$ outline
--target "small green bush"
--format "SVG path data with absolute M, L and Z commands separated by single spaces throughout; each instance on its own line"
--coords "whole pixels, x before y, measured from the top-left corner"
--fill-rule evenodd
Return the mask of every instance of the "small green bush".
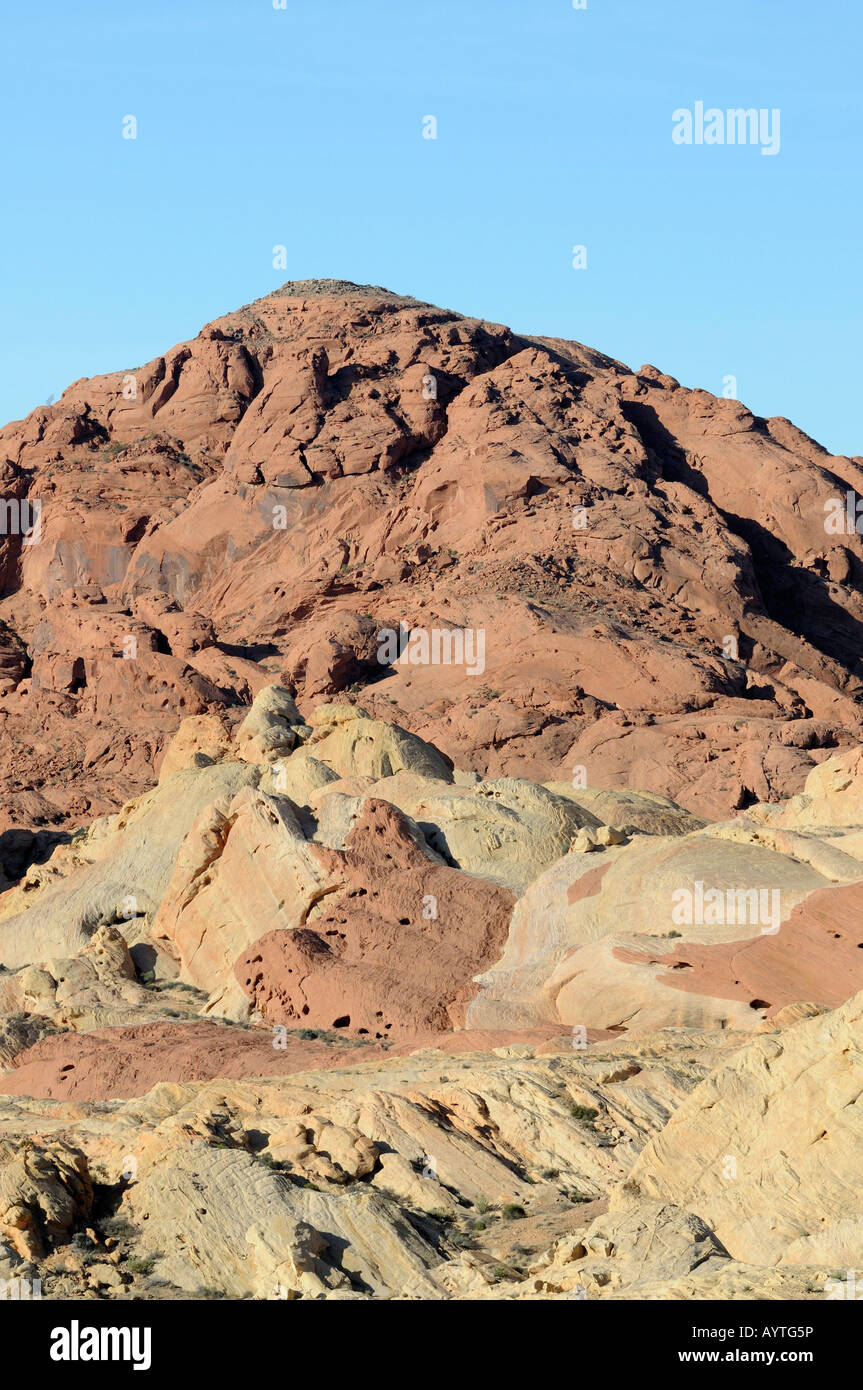
M 524 1208 L 517 1204 L 511 1203 L 503 1206 L 502 1211 L 502 1215 L 505 1220 L 521 1219 L 526 1217 L 526 1212 Z

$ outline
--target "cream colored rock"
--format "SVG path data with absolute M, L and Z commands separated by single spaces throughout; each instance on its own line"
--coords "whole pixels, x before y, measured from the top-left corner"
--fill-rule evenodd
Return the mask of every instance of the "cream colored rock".
M 751 1002 L 700 992 L 670 988 L 660 963 L 676 946 L 676 940 L 651 938 L 649 956 L 638 956 L 638 939 L 632 936 L 612 935 L 592 942 L 565 956 L 545 980 L 542 990 L 545 1011 L 550 1022 L 557 1018 L 569 1024 L 597 1030 L 624 1028 L 629 1033 L 648 1033 L 664 1027 L 700 1029 L 727 1028 L 752 1031 L 761 1026 L 765 1010 L 752 1007 Z
M 642 1201 L 620 1211 L 613 1211 L 596 1218 L 581 1236 L 565 1236 L 528 1270 L 530 1276 L 540 1276 L 542 1291 L 558 1293 L 582 1288 L 592 1292 L 625 1288 L 634 1295 L 643 1282 L 668 1282 L 699 1269 L 705 1271 L 723 1267 L 729 1258 L 728 1253 L 702 1219 L 676 1206 L 660 1202 Z
M 851 882 L 863 877 L 863 840 L 858 832 L 819 826 L 803 830 L 786 829 L 771 823 L 766 824 L 747 813 L 731 821 L 712 825 L 704 832 L 709 837 L 741 844 L 757 845 L 809 866 L 827 882 Z
M 0 1014 L 0 1069 L 5 1069 L 6 1065 L 23 1051 L 57 1030 L 50 1020 L 36 1012 L 7 1012 L 4 1008 Z
M 257 783 L 258 769 L 243 763 L 224 763 L 180 770 L 159 787 L 128 804 L 116 816 L 98 826 L 97 833 L 82 840 L 80 862 L 73 864 L 63 877 L 17 900 L 18 911 L 0 921 L 0 963 L 11 969 L 47 958 L 76 956 L 100 925 L 117 925 L 154 914 L 171 879 L 181 843 L 201 810 L 221 795 L 233 795 L 243 786 Z
M 97 1262 L 86 1267 L 86 1277 L 91 1284 L 100 1289 L 113 1288 L 121 1288 L 124 1282 L 118 1270 L 111 1264 Z
M 781 1031 L 807 1018 L 816 1017 L 830 1011 L 824 1006 L 803 1002 L 793 1004 L 784 1006 L 769 1017 L 754 1031 L 759 1032 L 774 1032 Z
M 448 783 L 452 781 L 452 764 L 432 745 L 395 725 L 367 718 L 352 707 L 325 707 L 317 708 L 312 717 L 314 731 L 307 744 L 315 758 L 327 764 L 341 777 L 357 775 L 382 779 L 403 770 Z
M 602 825 L 595 831 L 595 839 L 597 844 L 604 847 L 612 845 L 621 845 L 627 843 L 627 836 L 625 831 L 621 827 L 610 825 Z
M 310 716 L 310 723 L 313 730 L 326 731 L 341 725 L 347 724 L 359 719 L 366 720 L 370 718 L 368 713 L 362 706 L 346 704 L 332 703 L 318 705 Z
M 284 1129 L 270 1134 L 266 1152 L 276 1162 L 285 1164 L 308 1179 L 320 1178 L 339 1183 L 345 1183 L 369 1175 L 374 1171 L 379 1155 L 378 1147 L 354 1128 L 336 1124 L 321 1116 L 305 1115 L 289 1122 Z
M 123 936 L 115 927 L 101 926 L 76 958 L 47 962 L 48 970 L 56 981 L 52 1014 L 56 1021 L 79 1030 L 102 1026 L 125 1019 L 134 1008 L 141 1008 L 147 1001 L 147 993 L 137 981 L 135 967 Z
M 163 782 L 177 771 L 198 765 L 207 765 L 201 759 L 217 762 L 223 760 L 230 748 L 230 735 L 223 720 L 212 714 L 190 716 L 184 719 L 165 750 L 159 770 L 159 783 Z
M 689 1303 L 704 1301 L 720 1303 L 760 1301 L 791 1302 L 812 1300 L 817 1302 L 831 1296 L 829 1287 L 834 1283 L 824 1266 L 798 1269 L 775 1269 L 728 1260 L 709 1260 L 689 1273 L 672 1278 L 650 1278 L 633 1285 L 609 1283 L 605 1286 L 593 1281 L 572 1284 L 572 1276 L 544 1278 L 542 1271 L 516 1284 L 499 1284 L 463 1296 L 491 1301 L 532 1301 L 585 1300 L 659 1302 L 679 1301 Z
M 304 921 L 314 903 L 341 883 L 332 854 L 307 841 L 290 800 L 271 796 L 246 787 L 235 799 L 219 798 L 204 809 L 180 847 L 174 871 L 153 923 L 152 935 L 169 943 L 179 958 L 183 979 L 208 991 L 221 991 L 230 979 L 236 958 L 266 931 L 278 927 L 296 927 Z
M 261 1019 L 255 1012 L 247 994 L 242 988 L 235 976 L 231 974 L 213 988 L 200 1012 L 205 1016 L 213 1019 L 245 1024 L 253 1020 L 262 1023 Z
M 71 1231 L 77 1224 L 89 1218 L 93 1200 L 92 1186 L 85 1156 L 79 1149 L 58 1138 L 45 1143 L 0 1141 L 0 1235 L 22 1258 L 37 1259 L 55 1245 L 67 1243 Z
M 427 1212 L 443 1210 L 454 1214 L 460 1210 L 458 1200 L 441 1184 L 428 1164 L 423 1166 L 430 1176 L 425 1176 L 407 1159 L 401 1154 L 388 1151 L 380 1154 L 378 1170 L 372 1179 L 372 1184 L 414 1209 Z
M 294 752 L 271 764 L 260 783 L 261 790 L 274 795 L 284 795 L 300 807 L 310 805 L 315 793 L 338 780 L 337 774 L 323 762 L 313 756 L 304 748 L 298 748 Z
M 777 808 L 773 806 L 760 806 L 751 808 L 750 814 L 760 814 L 772 824 L 798 828 L 818 826 L 863 827 L 863 748 L 858 746 L 833 756 L 814 768 L 807 776 L 803 792 Z
M 667 836 L 687 834 L 704 827 L 706 822 L 669 799 L 655 793 L 631 790 L 609 790 L 573 787 L 570 782 L 557 781 L 543 783 L 549 790 L 574 802 L 602 822 L 620 826 L 627 836 L 638 833 Z
M 381 1293 L 410 1280 L 430 1295 L 435 1288 L 426 1271 L 437 1260 L 432 1247 L 391 1211 L 383 1197 L 366 1189 L 349 1198 L 288 1184 L 242 1149 L 213 1147 L 199 1140 L 175 1148 L 169 1162 L 152 1162 L 142 1169 L 128 1196 L 128 1217 L 141 1225 L 142 1239 L 139 1248 L 156 1256 L 155 1273 L 181 1290 L 216 1289 L 235 1297 L 250 1293 L 265 1298 L 282 1282 L 300 1293 L 320 1296 L 328 1288 L 344 1287 L 351 1276 Z M 338 1231 L 340 1249 L 324 1261 L 329 1245 L 325 1233 Z M 195 1237 L 178 1244 L 175 1234 L 179 1229 Z
M 115 927 L 101 926 L 76 956 L 45 961 L 44 966 L 29 966 L 0 977 L 0 1009 L 11 1013 L 20 1010 L 49 1017 L 56 1025 L 80 1031 L 132 1020 L 148 1001 L 147 993 L 137 981 L 135 968 L 124 938 Z
M 292 696 L 285 688 L 278 685 L 268 685 L 258 692 L 248 714 L 237 729 L 235 741 L 237 756 L 248 763 L 271 763 L 286 755 L 297 745 L 296 727 L 303 722 Z
M 350 1278 L 327 1262 L 328 1242 L 324 1236 L 305 1221 L 297 1220 L 281 1210 L 272 1219 L 253 1224 L 246 1233 L 249 1261 L 252 1269 L 253 1287 L 257 1297 L 277 1299 L 297 1297 L 314 1298 L 326 1297 L 338 1290 L 351 1290 Z
M 863 1204 L 859 1180 L 863 1150 L 863 993 L 839 1009 L 798 1023 L 778 1034 L 760 1036 L 703 1081 L 640 1155 L 626 1183 L 612 1194 L 614 1206 L 625 1207 L 635 1193 L 684 1206 L 704 1219 L 735 1258 L 755 1264 L 811 1264 L 823 1260 L 858 1266 L 863 1264 Z
M 740 1043 L 727 1032 L 696 1035 L 666 1034 L 641 1044 L 629 1041 L 535 1057 L 421 1052 L 376 1063 L 267 1080 L 161 1083 L 143 1096 L 106 1105 L 0 1098 L 0 1149 L 14 1163 L 37 1134 L 40 1151 L 52 1151 L 72 1125 L 87 1162 L 100 1183 L 117 1184 L 134 1157 L 135 1179 L 125 1184 L 117 1216 L 130 1224 L 111 1260 L 131 1254 L 154 1261 L 153 1277 L 167 1281 L 175 1297 L 208 1289 L 229 1297 L 340 1297 L 365 1288 L 382 1297 L 531 1296 L 530 1281 L 502 1286 L 493 1273 L 501 1258 L 491 1250 L 462 1251 L 448 1239 L 465 1217 L 512 1201 L 550 1215 L 541 1218 L 553 1242 L 585 1228 L 580 1207 L 559 1199 L 557 1189 L 595 1199 L 622 1182 L 648 1138 L 659 1131 L 697 1078 Z M 325 1159 L 338 1167 L 334 1175 L 305 1176 L 301 1166 L 278 1173 L 266 1161 L 268 1149 L 274 1161 L 299 1164 Z M 598 1110 L 594 1124 L 584 1124 L 569 1113 L 574 1101 Z M 448 1211 L 455 1224 L 422 1226 L 421 1213 Z M 703 1060 L 696 1067 L 688 1059 L 695 1048 Z M 514 1241 L 525 1223 L 513 1222 Z M 408 1223 L 404 1206 L 417 1213 Z
M 502 778 L 459 789 L 431 785 L 424 791 L 393 777 L 392 795 L 400 806 L 423 830 L 430 845 L 467 874 L 485 877 L 520 894 L 569 849 L 572 838 L 582 832 L 580 828 L 598 824 L 589 812 L 538 784 L 516 778 Z M 379 794 L 387 797 L 388 783 L 379 784 Z
M 732 942 L 760 935 L 763 927 L 778 927 L 809 894 L 832 883 L 799 857 L 786 856 L 749 839 L 740 844 L 709 829 L 678 837 L 636 836 L 626 845 L 610 845 L 599 854 L 571 854 L 551 865 L 525 892 L 514 909 L 506 947 L 499 963 L 480 977 L 482 989 L 468 1007 L 469 1027 L 527 1027 L 538 1021 L 601 1028 L 623 1025 L 630 1031 L 664 1026 L 706 1026 L 711 1022 L 755 1029 L 764 1016 L 744 1002 L 685 993 L 661 977 L 653 959 L 669 952 L 678 938 L 698 943 Z M 722 894 L 721 921 L 697 920 L 694 895 L 698 884 Z M 753 900 L 732 898 L 730 912 L 726 910 L 728 892 L 757 888 L 755 917 L 749 912 Z M 693 920 L 685 922 L 687 894 Z M 769 913 L 762 922 L 762 905 Z

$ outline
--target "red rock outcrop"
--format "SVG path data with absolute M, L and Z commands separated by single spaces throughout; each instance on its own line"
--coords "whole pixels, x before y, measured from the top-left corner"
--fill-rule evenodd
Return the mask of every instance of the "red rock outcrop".
M 637 372 L 576 343 L 525 336 L 375 288 L 300 281 L 226 316 L 140 369 L 75 382 L 57 402 L 0 431 L 0 1232 L 3 1279 L 24 1259 L 46 1277 L 46 1296 L 192 1297 L 471 1296 L 514 1276 L 527 1296 L 688 1296 L 818 1291 L 824 1268 L 856 1266 L 861 1243 L 854 1160 L 861 998 L 819 1020 L 863 985 L 863 720 L 860 713 L 863 570 L 851 496 L 863 491 L 863 459 L 833 458 L 784 419 L 765 420 L 644 366 Z M 517 1244 L 482 1220 L 490 1206 L 523 1218 Z M 525 1266 L 532 1231 L 548 1251 Z M 807 1266 L 795 1284 L 777 1267 Z
M 613 954 L 623 962 L 651 963 L 661 967 L 657 978 L 668 987 L 724 999 L 745 1001 L 769 1020 L 786 1006 L 805 1000 L 829 1008 L 836 1008 L 863 988 L 863 882 L 818 891 L 796 906 L 778 934 L 761 934 L 744 940 L 711 944 L 688 942 L 661 956 L 651 957 L 649 953 L 616 947 Z
M 363 804 L 362 815 L 346 839 L 344 853 L 330 851 L 341 890 L 322 899 L 303 927 L 266 933 L 236 962 L 234 975 L 267 1021 L 296 1027 L 333 1028 L 377 1040 L 395 1040 L 463 1025 L 465 1006 L 477 991 L 472 976 L 498 958 L 506 938 L 514 897 L 507 889 L 433 862 L 415 842 L 401 813 L 385 801 L 370 799 Z
M 401 1056 L 426 1048 L 449 1053 L 491 1053 L 495 1048 L 532 1047 L 540 1054 L 571 1050 L 571 1038 L 554 1028 L 513 1031 L 481 1030 L 422 1035 L 386 1050 L 380 1045 L 300 1037 L 295 1033 L 278 1034 L 278 1030 L 245 1031 L 201 1020 L 190 1022 L 154 1022 L 128 1027 L 112 1027 L 80 1033 L 58 1033 L 23 1050 L 14 1060 L 14 1070 L 2 1076 L 2 1094 L 59 1100 L 98 1101 L 143 1095 L 161 1081 L 178 1082 L 286 1076 L 313 1070 L 330 1070 Z M 590 1042 L 604 1037 L 602 1033 L 591 1033 Z
M 825 531 L 825 505 L 863 486 L 861 461 L 832 457 L 785 420 L 755 418 L 739 403 L 688 390 L 649 366 L 635 372 L 577 343 L 532 338 L 373 288 L 303 281 L 240 309 L 141 368 L 76 382 L 53 404 L 0 431 L 0 464 L 8 524 L 0 540 L 0 749 L 0 817 L 15 825 L 77 825 L 151 784 L 164 743 L 183 715 L 220 711 L 234 721 L 260 686 L 279 678 L 313 700 L 358 687 L 372 716 L 394 719 L 480 773 L 565 781 L 578 766 L 590 787 L 640 785 L 710 817 L 798 791 L 812 763 L 859 737 L 859 642 L 863 612 L 860 536 Z M 398 626 L 484 634 L 483 659 L 472 664 L 377 663 L 376 632 Z M 37 818 L 27 798 L 37 789 L 44 798 Z

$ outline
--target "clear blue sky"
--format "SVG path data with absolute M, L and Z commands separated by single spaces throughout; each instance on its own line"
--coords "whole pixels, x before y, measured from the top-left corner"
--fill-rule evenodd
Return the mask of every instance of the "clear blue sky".
M 4 358 L 0 381 L 0 421 L 19 417 L 82 375 L 136 366 L 289 278 L 334 277 L 379 284 L 528 332 L 577 338 L 635 366 L 649 361 L 690 385 L 721 393 L 723 376 L 735 375 L 740 399 L 758 414 L 785 414 L 836 452 L 863 453 L 861 414 L 861 16 L 848 0 L 590 0 L 582 11 L 569 0 L 289 0 L 281 11 L 269 0 L 146 0 L 142 4 L 19 0 L 6 8 L 0 92 L 4 205 L 2 219 Z M 672 112 L 701 100 L 706 106 L 781 109 L 781 152 L 764 157 L 759 148 L 672 144 Z M 587 245 L 587 270 L 572 270 L 572 245 Z M 437 117 L 438 139 L 421 138 L 425 115 Z M 121 138 L 126 115 L 137 117 L 137 140 Z M 273 247 L 287 247 L 287 270 L 273 269 Z

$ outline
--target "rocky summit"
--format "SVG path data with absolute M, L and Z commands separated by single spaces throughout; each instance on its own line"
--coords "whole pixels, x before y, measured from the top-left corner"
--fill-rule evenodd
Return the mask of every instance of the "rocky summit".
M 863 736 L 863 558 L 856 521 L 863 460 L 832 456 L 784 418 L 765 419 L 644 365 L 638 372 L 575 342 L 525 335 L 381 289 L 336 281 L 298 281 L 219 319 L 152 362 L 72 384 L 59 400 L 0 430 L 0 1280 L 50 1299 L 825 1299 L 863 1273 Z

